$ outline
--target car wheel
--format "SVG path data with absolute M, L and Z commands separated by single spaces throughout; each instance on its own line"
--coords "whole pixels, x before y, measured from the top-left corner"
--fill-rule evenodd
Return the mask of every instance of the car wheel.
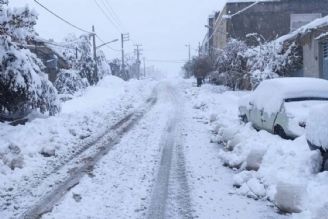
M 285 139 L 289 139 L 283 128 L 279 125 L 276 125 L 274 129 L 274 133 L 275 135 L 279 135 L 281 138 Z
M 247 116 L 245 115 L 241 115 L 243 116 L 240 116 L 241 121 L 246 124 L 247 123 L 249 122 Z

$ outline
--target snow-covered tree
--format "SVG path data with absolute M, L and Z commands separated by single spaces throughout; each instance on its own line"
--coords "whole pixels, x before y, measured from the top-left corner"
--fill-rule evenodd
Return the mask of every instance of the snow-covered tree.
M 115 59 L 113 60 L 109 63 L 111 70 L 112 75 L 119 77 L 121 77 L 121 61 L 119 59 Z
M 100 79 L 107 75 L 111 75 L 111 68 L 110 63 L 107 59 L 104 52 L 100 50 L 97 54 L 97 59 L 98 75 L 99 79 Z
M 278 41 L 272 41 L 253 48 L 248 49 L 243 56 L 247 59 L 247 67 L 250 74 L 251 84 L 254 89 L 261 81 L 268 79 L 279 77 L 285 77 L 298 70 L 302 67 L 302 51 L 300 47 L 295 43 L 286 43 Z
M 189 61 L 185 63 L 182 69 L 183 69 L 184 77 L 186 79 L 188 79 L 192 77 L 193 76 L 193 72 L 192 68 L 193 66 L 192 61 Z
M 57 79 L 54 84 L 59 94 L 65 94 L 72 95 L 77 92 L 77 91 L 82 90 L 89 86 L 87 79 L 83 78 L 80 76 L 78 71 L 76 70 L 61 70 L 61 71 L 58 76 Z
M 222 79 L 221 83 L 234 89 L 241 88 L 243 87 L 243 81 L 247 74 L 246 69 L 246 62 L 243 55 L 248 47 L 244 42 L 233 39 L 231 39 L 227 44 L 225 48 L 221 50 L 217 50 L 215 53 L 216 61 L 216 74 L 220 74 L 217 76 L 213 76 L 213 77 Z
M 49 115 L 53 115 L 59 112 L 60 108 L 57 96 L 57 91 L 48 80 L 46 75 L 41 71 L 44 67 L 40 60 L 28 50 L 24 49 L 20 49 L 12 42 L 10 37 L 6 36 L 0 36 L 0 62 L 1 66 L 0 81 L 0 113 L 2 118 L 9 119 L 14 119 L 25 116 L 30 110 L 37 109 L 42 113 L 49 113 Z
M 211 77 L 216 79 L 216 82 L 230 87 L 234 89 L 254 89 L 261 81 L 272 78 L 290 76 L 290 74 L 300 69 L 302 65 L 302 49 L 295 43 L 287 43 L 277 40 L 270 42 L 259 42 L 259 46 L 251 47 L 247 46 L 245 42 L 232 39 L 228 42 L 226 47 L 220 50 L 216 50 L 215 54 L 216 60 L 216 71 L 212 72 Z
M 20 47 L 28 41 L 36 36 L 34 28 L 37 18 L 36 13 L 30 10 L 26 7 L 20 9 L 16 8 L 12 9 L 7 8 L 6 1 L 0 1 L 0 88 L 0 117 L 3 119 L 16 119 L 26 116 L 29 111 L 36 109 L 43 113 L 47 113 L 53 115 L 59 112 L 60 108 L 57 96 L 57 92 L 53 85 L 48 81 L 47 77 L 43 72 L 44 67 L 40 60 L 28 50 Z
M 74 35 L 70 35 L 65 38 L 65 46 L 68 47 L 61 52 L 65 58 L 69 61 L 73 69 L 78 70 L 81 77 L 87 79 L 90 85 L 94 85 L 98 82 L 101 77 L 98 73 L 97 68 L 97 64 L 93 57 L 91 46 L 90 39 L 88 35 L 81 35 L 79 38 Z

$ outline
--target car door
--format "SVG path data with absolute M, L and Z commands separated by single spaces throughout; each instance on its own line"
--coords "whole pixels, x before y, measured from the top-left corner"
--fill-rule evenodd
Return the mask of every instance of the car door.
M 264 129 L 269 132 L 273 133 L 274 132 L 274 128 L 276 120 L 278 115 L 282 113 L 284 114 L 283 109 L 284 111 L 284 103 L 283 101 L 280 105 L 279 111 L 277 112 L 263 112 L 262 119 L 262 123 L 263 129 Z
M 251 107 L 250 114 L 250 121 L 253 125 L 254 127 L 258 129 L 262 129 L 262 120 L 261 120 L 263 112 L 263 109 L 259 109 L 252 103 L 250 103 Z
M 277 114 L 278 113 L 267 112 L 263 112 L 261 120 L 262 120 L 262 125 L 263 129 L 269 132 L 273 133 L 273 128 L 274 124 Z

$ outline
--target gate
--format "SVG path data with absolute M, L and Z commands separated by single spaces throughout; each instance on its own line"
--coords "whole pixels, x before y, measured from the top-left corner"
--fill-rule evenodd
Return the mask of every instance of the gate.
M 321 76 L 323 79 L 327 79 L 328 81 L 328 41 L 326 41 L 321 43 L 321 61 L 322 59 L 321 64 Z

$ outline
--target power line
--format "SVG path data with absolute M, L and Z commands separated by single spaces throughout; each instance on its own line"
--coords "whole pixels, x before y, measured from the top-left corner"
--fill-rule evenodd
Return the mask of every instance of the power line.
M 124 26 L 119 17 L 114 10 L 106 0 L 101 0 L 101 1 L 109 13 L 109 14 L 113 15 L 110 17 L 114 18 L 119 25 L 123 26 L 123 30 L 124 28 Z
M 147 59 L 148 62 L 152 62 L 167 63 L 182 64 L 188 61 L 182 60 L 166 60 L 152 59 Z
M 65 23 L 76 29 L 80 31 L 91 35 L 95 34 L 95 33 L 88 31 L 82 28 L 75 25 L 57 14 L 48 8 L 44 5 L 39 2 L 38 0 L 34 0 L 34 2 L 40 6 L 51 14 Z M 103 9 L 98 3 L 96 0 L 94 0 L 97 5 L 102 12 L 103 12 L 106 17 L 115 27 L 120 33 L 119 28 L 115 23 L 114 24 Z M 106 45 L 106 47 L 112 50 L 117 52 L 121 52 L 121 50 L 118 50 L 113 48 L 108 45 Z M 44 43 L 51 44 L 55 46 L 66 47 L 61 45 L 48 42 L 44 42 Z M 99 35 L 96 34 L 96 36 L 101 42 L 105 43 L 105 41 L 100 38 Z M 66 48 L 68 48 L 67 46 Z
M 97 6 L 101 11 L 107 19 L 118 31 L 118 32 L 122 32 L 117 24 L 114 23 L 116 22 L 114 22 L 103 8 L 97 1 L 98 0 L 94 0 L 94 1 Z
M 93 34 L 93 33 L 83 29 L 73 24 L 65 19 L 58 15 L 54 12 L 49 9 L 45 6 L 36 0 L 33 1 L 36 3 L 47 11 L 53 15 L 67 24 L 78 30 L 89 34 Z
M 228 19 L 232 19 L 233 17 L 238 15 L 242 13 L 256 5 L 260 3 L 261 1 L 262 0 L 257 0 L 259 1 L 256 1 L 248 6 L 237 12 L 231 15 L 224 15 L 220 21 L 220 23 L 215 25 L 216 26 L 212 33 L 208 38 L 208 42 L 209 41 L 213 38 L 214 34 L 219 33 L 227 35 L 227 33 L 219 30 L 218 29 L 221 24 L 223 20 Z M 215 23 L 217 23 L 217 21 L 219 20 L 215 20 Z M 219 15 L 218 19 L 221 17 Z

